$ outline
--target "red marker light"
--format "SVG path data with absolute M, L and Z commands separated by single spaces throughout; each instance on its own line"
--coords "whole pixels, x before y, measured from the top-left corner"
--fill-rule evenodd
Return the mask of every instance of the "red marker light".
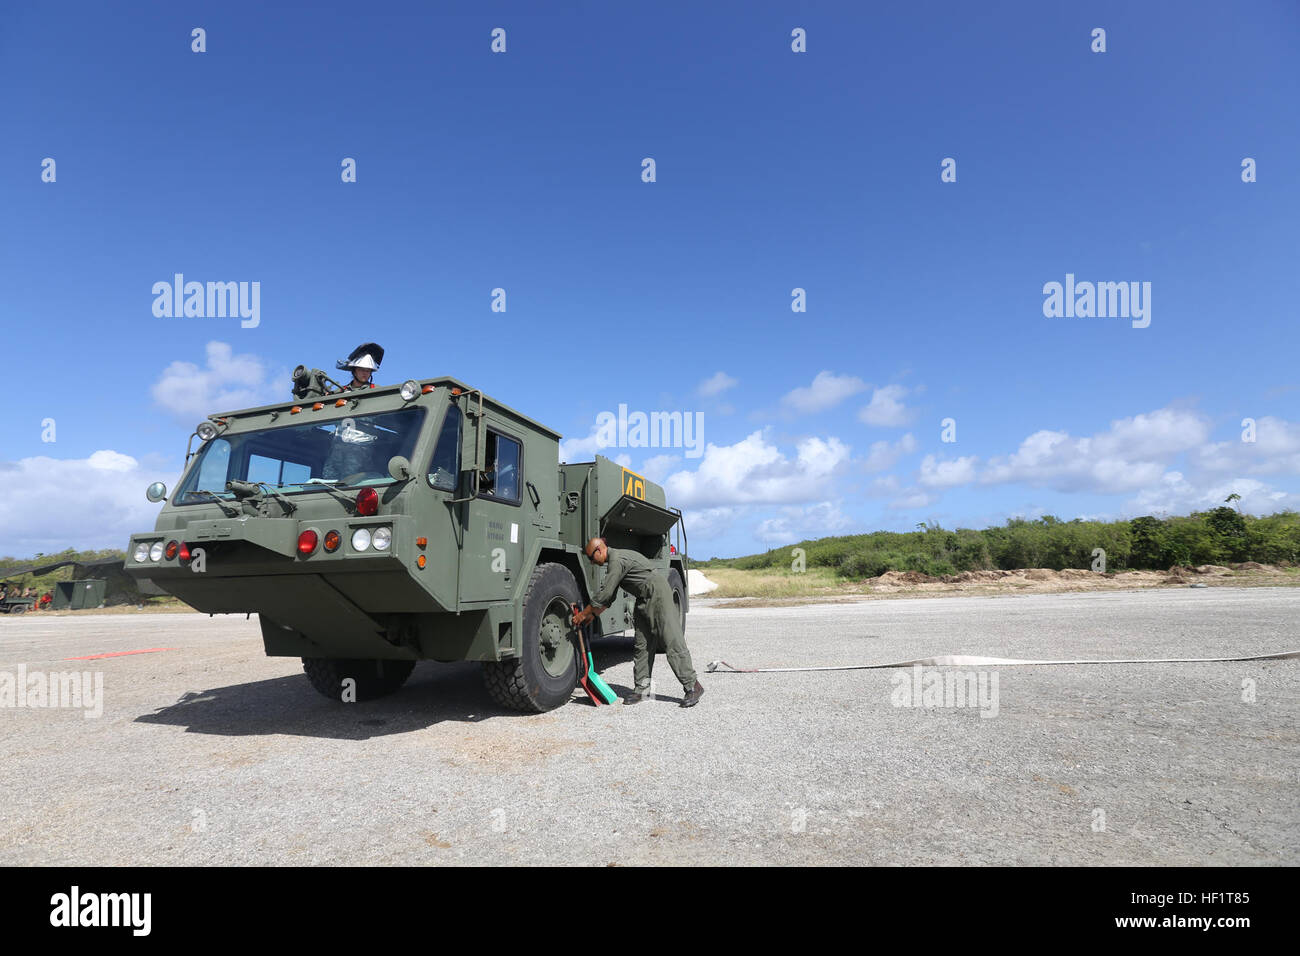
M 358 514 L 365 516 L 372 516 L 377 514 L 379 502 L 379 497 L 374 488 L 367 487 L 361 490 L 358 495 L 356 501 Z
M 298 539 L 298 551 L 304 555 L 310 555 L 316 549 L 318 541 L 318 534 L 313 530 L 309 529 L 302 531 Z
M 186 543 L 181 543 L 179 551 L 179 559 L 182 561 L 189 561 L 191 557 L 191 553 Z

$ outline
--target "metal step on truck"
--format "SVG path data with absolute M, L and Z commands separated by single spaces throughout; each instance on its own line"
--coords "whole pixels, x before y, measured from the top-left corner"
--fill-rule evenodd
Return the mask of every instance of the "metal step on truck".
M 300 657 L 311 686 L 333 700 L 368 700 L 397 690 L 419 660 L 482 661 L 486 687 L 498 704 L 521 711 L 544 712 L 570 700 L 582 668 L 569 606 L 588 602 L 604 572 L 584 555 L 585 540 L 600 534 L 615 548 L 633 548 L 665 570 L 684 623 L 688 608 L 685 525 L 660 486 L 600 455 L 590 462 L 561 464 L 558 433 L 453 378 L 437 378 L 357 391 L 331 391 L 323 372 L 301 368 L 295 371 L 294 401 L 211 415 L 191 436 L 183 473 L 170 499 L 161 482 L 149 486 L 148 500 L 163 503 L 153 531 L 130 536 L 125 570 L 204 613 L 257 613 L 267 655 Z M 594 625 L 594 637 L 631 630 L 634 598 L 622 591 Z

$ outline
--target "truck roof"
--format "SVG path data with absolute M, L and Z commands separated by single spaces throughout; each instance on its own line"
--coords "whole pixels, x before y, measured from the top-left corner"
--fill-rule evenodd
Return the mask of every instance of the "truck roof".
M 504 412 L 537 430 L 558 440 L 563 437 L 560 433 L 546 426 L 491 397 L 483 394 L 484 403 L 493 406 L 496 410 Z M 275 410 L 290 408 L 302 402 L 292 399 L 267 405 L 211 414 L 208 418 L 236 418 L 269 412 Z M 424 379 L 415 379 L 421 386 L 430 385 L 441 387 L 457 388 L 466 393 L 474 390 L 471 386 L 450 376 Z M 364 397 L 374 397 L 399 392 L 402 382 L 391 385 L 377 386 L 364 392 Z

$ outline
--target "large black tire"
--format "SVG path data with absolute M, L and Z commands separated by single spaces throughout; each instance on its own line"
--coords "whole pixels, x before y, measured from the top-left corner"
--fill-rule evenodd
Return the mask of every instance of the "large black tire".
M 521 658 L 499 662 L 484 662 L 483 669 L 485 684 L 493 699 L 503 707 L 524 712 L 545 712 L 568 702 L 578 681 L 579 665 L 570 607 L 581 602 L 581 596 L 572 573 L 559 563 L 542 563 L 534 570 L 524 600 Z
M 667 576 L 673 592 L 673 601 L 679 612 L 682 632 L 684 637 L 686 629 L 686 590 L 681 576 L 676 568 L 670 568 Z
M 311 684 L 320 694 L 337 702 L 344 701 L 343 681 L 347 678 L 355 679 L 355 700 L 359 702 L 376 699 L 392 693 L 402 686 L 413 670 L 415 662 L 408 660 L 302 658 L 304 670 Z

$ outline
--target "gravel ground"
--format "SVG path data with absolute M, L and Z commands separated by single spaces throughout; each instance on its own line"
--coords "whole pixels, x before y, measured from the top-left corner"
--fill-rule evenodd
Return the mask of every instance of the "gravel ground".
M 477 665 L 421 663 L 401 692 L 381 701 L 347 705 L 329 702 L 309 688 L 298 661 L 264 657 L 256 620 L 193 614 L 0 618 L 0 675 L 78 669 L 104 675 L 103 715 L 89 720 L 76 708 L 2 707 L 5 798 L 0 806 L 0 864 L 793 864 L 1300 864 L 1300 758 L 1297 751 L 1300 661 L 1000 668 L 979 671 L 996 698 L 979 707 L 896 706 L 914 676 L 909 670 L 756 675 L 702 674 L 708 691 L 698 708 L 683 710 L 665 658 L 657 658 L 660 698 L 635 707 L 594 708 L 583 699 L 545 715 L 523 716 L 499 711 L 483 691 Z M 739 666 L 841 665 L 959 653 L 1021 658 L 1234 656 L 1296 649 L 1300 593 L 1290 588 L 1220 588 L 738 609 L 695 603 L 686 632 L 698 668 L 719 657 Z M 631 640 L 613 637 L 596 645 L 597 666 L 617 691 L 631 685 Z M 167 647 L 164 651 L 73 663 L 67 657 Z

